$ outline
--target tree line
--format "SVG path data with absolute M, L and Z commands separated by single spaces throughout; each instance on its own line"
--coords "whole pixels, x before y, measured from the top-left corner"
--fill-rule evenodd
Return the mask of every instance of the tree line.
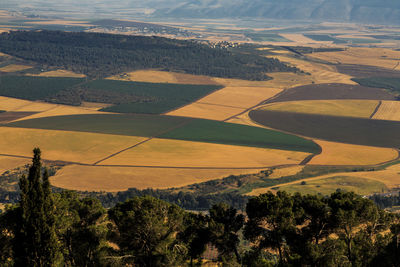
M 28 175 L 19 178 L 20 200 L 18 204 L 7 208 L 0 216 L 0 266 L 193 266 L 201 264 L 203 253 L 211 246 L 218 251 L 218 261 L 225 266 L 377 266 L 400 266 L 400 216 L 380 210 L 371 200 L 349 192 L 336 192 L 327 197 L 312 195 L 289 194 L 285 192 L 268 193 L 249 199 L 244 214 L 226 204 L 215 204 L 205 213 L 189 212 L 177 206 L 150 196 L 133 197 L 106 211 L 98 200 L 91 198 L 81 198 L 74 192 L 66 191 L 51 193 L 47 169 L 42 169 L 39 149 L 35 149 Z
M 0 51 L 20 58 L 38 63 L 45 67 L 54 66 L 85 74 L 92 78 L 100 78 L 120 73 L 142 69 L 156 69 L 181 72 L 198 75 L 207 75 L 216 77 L 237 78 L 252 80 L 267 80 L 266 72 L 285 71 L 297 72 L 297 68 L 288 66 L 276 59 L 263 57 L 255 54 L 241 53 L 226 49 L 212 47 L 193 41 L 168 39 L 159 37 L 132 36 L 96 33 L 53 31 L 44 30 L 40 31 L 14 31 L 0 34 Z

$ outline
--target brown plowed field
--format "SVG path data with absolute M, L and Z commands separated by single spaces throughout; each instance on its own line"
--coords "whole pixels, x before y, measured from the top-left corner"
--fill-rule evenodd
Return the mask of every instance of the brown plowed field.
M 343 64 L 339 64 L 335 66 L 338 71 L 338 72 L 352 76 L 356 78 L 365 78 L 373 76 L 378 77 L 400 77 L 400 71 L 391 70 L 383 68 L 381 68 L 373 66 L 361 65 Z
M 353 85 L 343 84 L 332 83 L 328 84 L 316 84 L 301 86 L 289 89 L 285 91 L 276 97 L 266 103 L 279 102 L 291 101 L 304 100 L 317 100 L 340 99 L 357 99 L 380 100 L 394 100 L 395 98 L 393 95 L 383 89 L 377 88 L 366 87 L 358 85 Z
M 2 112 L 4 113 L 0 113 L 0 123 L 5 123 L 9 122 L 22 118 L 35 114 L 37 112 Z
M 310 114 L 271 111 L 259 110 L 254 110 L 249 113 L 250 118 L 258 123 L 280 130 L 301 135 L 329 141 L 340 142 L 352 144 L 381 147 L 396 148 L 400 148 L 400 140 L 399 136 L 400 130 L 400 122 L 381 120 L 376 120 L 357 118 L 345 117 L 329 116 Z

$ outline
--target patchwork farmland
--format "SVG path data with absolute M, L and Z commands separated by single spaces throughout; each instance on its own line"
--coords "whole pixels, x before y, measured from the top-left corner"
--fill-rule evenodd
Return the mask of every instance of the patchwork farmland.
M 378 193 L 396 188 L 399 177 L 395 170 L 398 164 L 400 142 L 397 137 L 400 131 L 398 93 L 399 71 L 395 67 L 398 50 L 337 47 L 320 48 L 300 47 L 299 43 L 331 43 L 336 40 L 321 40 L 327 35 L 287 33 L 270 35 L 254 35 L 253 38 L 285 40 L 293 40 L 293 49 L 285 46 L 258 46 L 245 50 L 253 58 L 248 62 L 273 62 L 278 67 L 261 71 L 257 65 L 257 76 L 249 69 L 243 74 L 228 71 L 232 66 L 223 66 L 227 74 L 223 75 L 216 69 L 204 76 L 205 67 L 199 72 L 192 68 L 132 68 L 113 70 L 102 69 L 102 77 L 97 77 L 93 67 L 87 72 L 78 70 L 82 62 L 72 68 L 54 65 L 43 68 L 38 62 L 21 60 L 5 54 L 8 60 L 0 69 L 0 110 L 5 111 L 0 114 L 0 170 L 5 171 L 25 165 L 28 161 L 33 147 L 39 146 L 47 163 L 59 166 L 51 181 L 56 187 L 85 191 L 103 191 L 114 192 L 137 188 L 187 190 L 192 186 L 196 192 L 209 183 L 220 183 L 227 187 L 220 192 L 253 195 L 270 190 L 283 190 L 327 194 L 337 189 L 354 190 L 361 194 Z M 239 177 L 235 184 L 229 184 L 232 176 Z M 354 59 L 362 56 L 366 58 L 358 62 L 354 66 Z M 241 54 L 235 50 L 238 62 Z

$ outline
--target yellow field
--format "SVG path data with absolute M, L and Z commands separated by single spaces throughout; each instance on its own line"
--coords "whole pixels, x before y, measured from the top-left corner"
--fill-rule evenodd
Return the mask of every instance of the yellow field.
M 26 164 L 27 164 L 31 163 L 31 159 L 23 158 L 10 157 L 4 156 L 0 156 L 0 174 L 2 174 L 6 171 L 11 170 L 18 167 L 23 166 Z
M 43 72 L 42 71 L 39 75 L 29 74 L 29 76 L 33 76 L 50 77 L 65 77 L 78 78 L 82 78 L 86 77 L 86 75 L 72 72 L 73 71 L 64 70 L 60 69 L 58 70 Z
M 217 120 L 223 120 L 242 112 L 246 110 L 242 108 L 238 108 L 222 106 L 205 104 L 195 102 L 185 106 L 176 110 L 166 113 L 166 115 L 177 116 L 189 117 L 206 119 Z
M 45 103 L 41 102 L 36 102 L 7 97 L 0 96 L 0 108 L 1 110 L 10 111 L 14 111 L 35 112 L 39 112 L 48 110 L 52 108 L 54 108 L 54 104 Z
M 280 178 L 286 176 L 294 175 L 298 173 L 302 170 L 303 170 L 304 166 L 297 165 L 295 166 L 286 167 L 282 168 L 274 169 L 272 174 L 269 177 L 269 178 L 274 179 Z
M 50 109 L 46 110 L 42 112 L 37 113 L 17 120 L 16 121 L 20 120 L 24 120 L 37 118 L 48 117 L 58 116 L 65 115 L 88 114 L 104 114 L 104 112 L 100 112 L 89 108 L 84 108 L 71 106 L 61 105 L 53 105 L 55 106 Z
M 285 38 L 294 42 L 299 43 L 327 43 L 325 42 L 321 42 L 315 41 L 307 37 L 306 37 L 302 34 L 278 34 Z
M 134 145 L 146 138 L 140 137 L 136 137 L 89 133 L 46 130 L 4 127 L 0 127 L 0 148 L 1 154 L 17 155 L 31 157 L 33 148 L 40 147 L 43 155 L 43 159 L 67 161 L 86 163 L 93 163 L 111 154 L 133 145 Z
M 356 64 L 363 65 L 376 66 L 385 68 L 392 69 L 397 66 L 397 65 L 400 60 L 400 51 L 395 51 L 390 49 L 382 48 L 356 48 L 349 47 L 345 51 L 335 52 L 330 52 L 314 53 L 309 56 L 335 63 L 350 64 Z
M 223 106 L 228 105 L 233 107 L 246 109 L 259 103 L 264 100 L 268 99 L 282 91 L 283 90 L 278 89 L 263 87 L 226 87 L 203 98 L 198 101 L 198 103 L 202 103 L 219 105 Z
M 100 163 L 100 165 L 125 165 L 148 166 L 194 167 L 245 168 L 262 168 L 267 166 L 271 166 L 285 164 L 298 164 L 308 155 L 308 153 L 268 149 L 205 143 L 176 140 L 158 139 L 153 139 L 139 146 L 121 153 L 105 161 Z
M 141 82 L 164 83 L 189 84 L 210 84 L 215 85 L 218 83 L 208 76 L 194 75 L 180 73 L 170 72 L 151 70 L 140 70 L 136 71 L 127 73 L 120 75 L 115 75 L 106 79 L 117 80 L 134 81 Z
M 0 71 L 3 72 L 16 72 L 32 68 L 32 66 L 23 65 L 11 64 L 9 65 L 8 65 L 4 67 L 0 68 Z
M 365 118 L 369 118 L 379 103 L 379 101 L 373 100 L 307 100 L 303 101 L 295 101 L 281 102 L 269 104 L 262 107 L 263 110 L 278 111 L 294 112 L 298 113 L 317 114 L 324 115 L 341 116 L 356 117 Z
M 400 164 L 398 164 L 387 168 L 386 170 L 377 171 L 355 172 L 348 172 L 329 174 L 311 178 L 299 180 L 280 185 L 279 184 L 279 189 L 283 190 L 289 186 L 299 185 L 300 183 L 304 181 L 308 184 L 318 181 L 321 185 L 321 180 L 329 178 L 338 177 L 355 178 L 359 178 L 371 180 L 379 182 L 384 184 L 388 189 L 397 188 L 400 186 Z M 272 187 L 277 187 L 275 186 L 264 188 L 259 188 L 255 189 L 246 195 L 257 195 L 265 193 L 269 191 L 277 191 L 272 189 Z M 354 187 L 353 191 L 357 189 Z
M 308 164 L 325 165 L 373 165 L 385 162 L 396 159 L 398 155 L 398 153 L 395 149 L 364 146 L 347 144 L 332 142 L 317 140 L 313 140 L 322 147 L 322 153 L 313 158 Z
M 346 191 L 353 191 L 358 194 L 365 195 L 370 195 L 368 194 L 387 192 L 388 189 L 385 184 L 379 181 L 359 177 L 347 176 L 336 176 L 338 175 L 323 179 L 308 181 L 307 179 L 305 185 L 301 185 L 301 181 L 290 185 L 279 186 L 279 190 L 286 191 L 291 194 L 298 192 L 302 194 L 316 194 L 320 193 L 324 195 L 328 195 L 334 192 L 339 188 Z
M 323 64 L 306 61 L 285 56 L 276 55 L 278 56 L 273 56 L 283 62 L 285 62 L 298 68 L 302 70 L 307 73 L 311 73 L 310 77 L 312 81 L 317 84 L 326 83 L 335 83 L 354 84 L 358 84 L 351 80 L 351 76 L 339 73 L 337 72 L 336 67 Z M 356 62 L 358 61 L 353 61 Z
M 235 79 L 213 78 L 214 81 L 224 86 L 225 87 L 201 99 L 194 103 L 168 113 L 168 115 L 184 116 L 218 120 L 224 120 L 241 112 L 255 105 L 276 95 L 284 89 L 307 84 L 311 84 L 311 80 L 309 79 L 309 75 L 289 73 L 270 73 L 272 74 L 267 74 L 274 79 L 266 81 L 250 81 Z
M 400 121 L 400 102 L 398 101 L 382 101 L 382 103 L 377 112 L 374 114 L 373 119 L 388 120 Z
M 144 189 L 149 188 L 160 189 L 174 187 L 179 187 L 195 183 L 205 182 L 210 180 L 223 178 L 232 175 L 236 175 L 252 173 L 257 173 L 262 170 L 249 170 L 227 169 L 223 170 L 213 169 L 187 169 L 165 168 L 151 168 L 119 167 L 88 166 L 71 165 L 63 168 L 54 176 L 49 178 L 53 186 L 74 190 L 103 191 L 120 191 L 132 188 Z
M 94 110 L 94 108 L 78 107 L 64 105 L 30 101 L 13 98 L 5 97 L 0 96 L 0 110 L 10 111 L 29 112 L 37 112 L 39 113 L 19 119 L 20 120 L 30 119 L 35 118 L 57 116 L 63 115 L 86 114 L 92 114 L 105 113 Z
M 96 110 L 97 110 L 108 107 L 112 106 L 114 104 L 100 103 L 92 102 L 88 102 L 82 101 L 82 103 L 80 107 L 87 109 Z
M 29 24 L 48 25 L 59 25 L 78 26 L 84 26 L 82 27 L 91 26 L 95 26 L 91 24 L 90 25 L 88 21 L 84 21 L 58 20 L 41 20 L 39 21 L 29 21 Z

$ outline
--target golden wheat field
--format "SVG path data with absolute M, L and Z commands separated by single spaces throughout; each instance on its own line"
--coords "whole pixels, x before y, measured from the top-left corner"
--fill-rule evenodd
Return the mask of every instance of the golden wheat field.
M 292 57 L 277 55 L 278 56 L 273 56 L 283 62 L 287 63 L 298 68 L 303 71 L 310 74 L 312 81 L 317 84 L 328 83 L 333 83 L 358 84 L 351 80 L 351 76 L 339 73 L 334 66 L 330 66 L 325 64 L 312 62 L 293 58 Z
M 361 48 L 349 47 L 344 51 L 336 52 L 332 52 L 314 53 L 309 56 L 328 61 L 333 63 L 344 64 L 353 64 L 374 66 L 381 67 L 389 69 L 393 69 L 398 66 L 398 63 L 400 59 L 400 51 L 396 51 L 391 49 L 383 48 Z
M 207 104 L 199 103 L 195 102 L 185 106 L 176 110 L 166 113 L 166 115 L 177 116 L 189 117 L 205 119 L 218 120 L 222 121 L 230 117 L 238 114 L 245 111 L 245 109 L 232 107 L 223 106 Z
M 218 84 L 213 79 L 207 76 L 195 75 L 171 72 L 152 70 L 141 70 L 137 71 L 131 72 L 115 75 L 107 78 L 108 79 L 114 80 L 135 81 L 140 82 L 163 83 L 188 84 L 193 84 L 208 85 L 206 84 L 214 85 Z
M 146 189 L 149 188 L 159 189 L 184 186 L 190 184 L 203 182 L 226 177 L 230 175 L 236 175 L 252 173 L 257 173 L 262 170 L 257 170 L 221 169 L 188 169 L 166 168 L 149 168 L 127 167 L 84 166 L 76 165 L 69 165 L 58 171 L 56 175 L 50 178 L 52 185 L 59 187 L 73 190 L 92 191 L 108 191 L 112 192 L 126 190 L 130 188 Z M 118 182 L 115 181 L 118 177 Z
M 86 77 L 86 75 L 73 72 L 68 70 L 58 69 L 59 70 L 54 70 L 50 71 L 42 72 L 39 74 L 28 74 L 29 76 L 33 76 L 50 77 L 63 77 L 78 78 L 82 78 Z
M 0 156 L 0 174 L 2 174 L 6 171 L 11 170 L 18 167 L 23 166 L 26 164 L 28 164 L 32 161 L 28 158 L 9 157 L 7 156 Z
M 378 164 L 396 159 L 398 157 L 398 153 L 396 150 L 388 148 L 384 148 L 365 146 L 331 142 L 319 140 L 314 140 L 317 144 L 321 146 L 322 150 L 321 154 L 314 157 L 308 164 L 323 165 L 373 165 Z
M 14 121 L 32 119 L 37 118 L 50 117 L 66 115 L 88 114 L 105 114 L 105 112 L 101 112 L 90 108 L 78 107 L 62 105 L 55 104 L 49 109 L 41 112 L 28 116 L 22 118 Z
M 281 102 L 269 104 L 261 107 L 261 109 L 265 110 L 276 111 L 293 112 L 300 113 L 315 114 L 337 116 L 343 116 L 365 118 L 369 118 L 375 110 L 379 103 L 379 101 L 373 100 L 305 100 L 303 101 L 297 101 Z
M 273 172 L 268 178 L 274 179 L 281 178 L 281 177 L 294 175 L 298 173 L 305 168 L 301 165 L 295 165 L 297 166 L 292 166 L 280 168 L 274 169 Z
M 325 42 L 316 41 L 307 37 L 306 37 L 302 34 L 279 34 L 283 37 L 294 42 L 299 43 L 327 43 Z
M 39 112 L 49 110 L 49 109 L 54 108 L 54 106 L 56 105 L 47 103 L 31 101 L 19 99 L 8 97 L 0 96 L 0 109 L 3 110 L 8 111 Z
M 309 153 L 280 150 L 216 144 L 176 140 L 159 139 L 155 138 L 132 149 L 123 152 L 115 156 L 100 163 L 99 165 L 124 165 L 147 166 L 193 167 L 245 168 L 262 168 L 267 166 L 271 166 L 285 164 L 299 164 Z
M 0 68 L 0 72 L 16 72 L 21 71 L 32 68 L 32 66 L 24 65 L 11 64 Z
M 374 114 L 373 119 L 388 120 L 400 121 L 400 102 L 398 101 L 382 101 L 382 102 L 377 112 Z
M 0 127 L 0 150 L 2 154 L 16 155 L 21 156 L 31 157 L 33 148 L 41 147 L 43 159 L 77 162 L 90 164 L 102 159 L 113 153 L 114 153 L 143 141 L 145 138 L 141 137 L 101 134 L 77 132 L 20 128 L 4 127 Z
M 262 101 L 268 99 L 282 91 L 283 90 L 265 87 L 226 87 L 205 97 L 196 102 L 198 103 L 213 104 L 215 105 L 228 106 L 245 109 L 256 105 Z

